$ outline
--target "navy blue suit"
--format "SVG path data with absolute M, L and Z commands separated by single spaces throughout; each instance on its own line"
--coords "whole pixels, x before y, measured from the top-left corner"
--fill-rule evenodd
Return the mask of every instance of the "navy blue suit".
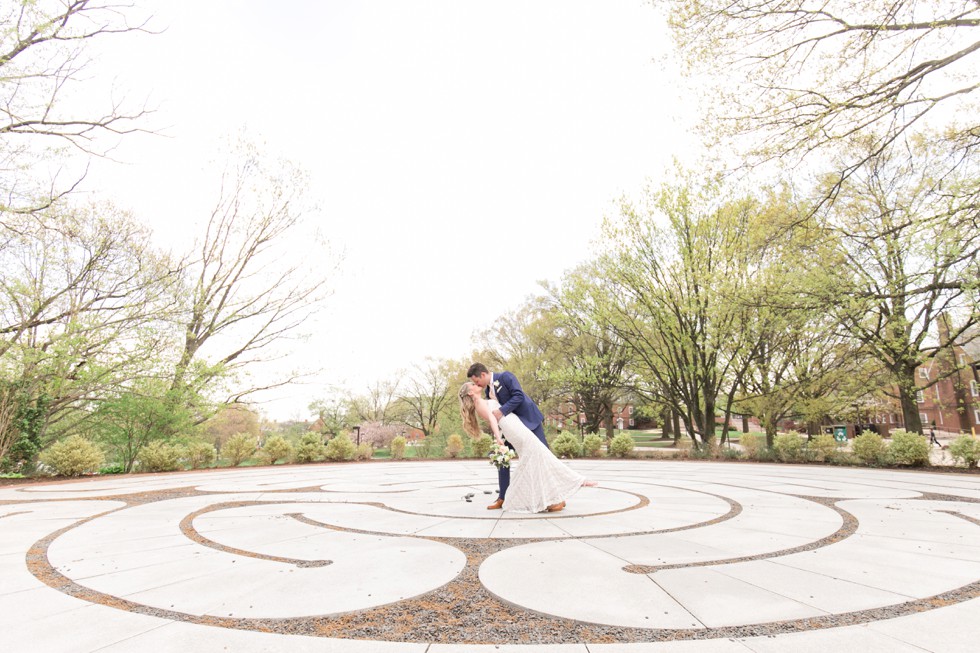
M 495 373 L 491 375 L 491 380 L 497 400 L 500 404 L 500 410 L 503 415 L 516 414 L 524 425 L 536 435 L 547 449 L 548 445 L 545 435 L 543 424 L 544 417 L 537 405 L 525 394 L 516 378 L 512 373 L 506 371 L 501 373 Z M 498 468 L 499 498 L 504 499 L 510 483 L 510 467 Z M 485 389 L 485 397 L 490 399 L 490 386 Z M 505 439 L 506 446 L 513 448 Z

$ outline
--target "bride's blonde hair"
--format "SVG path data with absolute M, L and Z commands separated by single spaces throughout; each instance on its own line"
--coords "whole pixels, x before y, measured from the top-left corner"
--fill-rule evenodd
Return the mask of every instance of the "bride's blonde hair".
M 469 390 L 473 383 L 471 382 L 465 382 L 459 390 L 458 395 L 460 403 L 460 412 L 464 430 L 474 439 L 479 438 L 482 434 L 477 418 L 474 398 L 469 394 Z

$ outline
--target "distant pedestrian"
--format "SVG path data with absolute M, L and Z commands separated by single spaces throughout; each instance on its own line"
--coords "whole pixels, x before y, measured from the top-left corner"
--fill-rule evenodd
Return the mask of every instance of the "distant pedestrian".
M 935 429 L 935 422 L 933 421 L 930 427 L 929 433 L 930 437 L 930 444 L 934 444 L 942 448 L 942 444 L 938 440 L 936 436 Z

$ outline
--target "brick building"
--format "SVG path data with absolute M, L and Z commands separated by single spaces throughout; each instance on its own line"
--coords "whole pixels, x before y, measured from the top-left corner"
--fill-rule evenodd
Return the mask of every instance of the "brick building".
M 586 420 L 585 415 L 577 411 L 573 402 L 566 402 L 559 405 L 556 411 L 545 416 L 545 425 L 559 429 L 579 430 L 580 426 L 584 424 Z M 639 424 L 634 405 L 630 402 L 621 404 L 614 405 L 612 419 L 614 428 L 621 430 L 639 428 L 653 428 L 656 426 L 649 420 L 642 420 Z M 607 427 L 604 419 L 599 426 L 603 429 Z
M 974 329 L 964 340 L 967 344 L 955 345 L 940 356 L 919 367 L 914 375 L 918 389 L 916 398 L 920 419 L 925 430 L 934 423 L 937 431 L 980 434 L 980 338 Z M 871 422 L 883 425 L 886 431 L 904 427 L 904 419 L 896 400 L 890 405 L 883 406 L 870 416 Z M 948 342 L 948 329 L 944 320 L 939 319 L 939 338 Z

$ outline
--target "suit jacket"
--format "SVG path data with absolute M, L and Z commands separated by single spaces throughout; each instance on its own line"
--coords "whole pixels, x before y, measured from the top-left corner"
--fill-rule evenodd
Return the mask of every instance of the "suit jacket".
M 492 374 L 491 380 L 497 400 L 500 404 L 501 413 L 505 416 L 512 413 L 516 414 L 528 429 L 532 431 L 542 424 L 544 417 L 537 405 L 524 393 L 517 379 L 512 373 L 506 371 Z M 490 399 L 490 390 L 489 385 L 485 390 L 485 397 Z

